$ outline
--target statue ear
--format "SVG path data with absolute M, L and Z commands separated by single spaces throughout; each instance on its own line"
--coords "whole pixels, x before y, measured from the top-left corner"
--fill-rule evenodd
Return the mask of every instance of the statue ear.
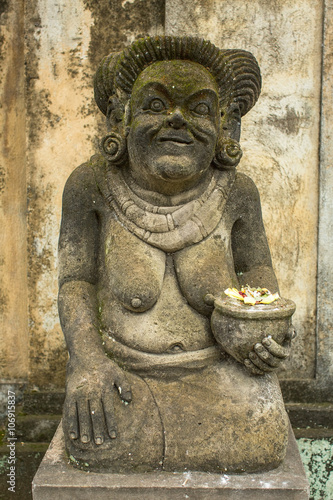
M 242 151 L 239 143 L 241 127 L 241 116 L 239 107 L 237 103 L 232 103 L 232 104 L 221 109 L 221 125 L 219 138 L 216 146 L 215 155 L 213 161 L 213 165 L 217 168 L 223 170 L 227 170 L 236 168 L 242 156 Z
M 116 95 L 109 98 L 106 115 L 108 128 L 109 132 L 106 136 L 102 138 L 100 145 L 100 150 L 102 154 L 109 163 L 121 167 L 127 162 L 127 143 L 126 138 L 128 134 L 127 131 L 128 127 L 126 125 L 127 121 L 128 107 L 128 103 L 124 104 Z
M 225 138 L 230 138 L 236 140 L 237 142 L 240 140 L 241 128 L 241 115 L 239 105 L 236 103 L 232 103 L 223 108 L 222 106 L 221 113 L 221 136 Z
M 236 168 L 239 163 L 243 153 L 240 145 L 238 141 L 229 137 L 220 137 L 215 150 L 215 155 L 212 162 L 215 167 L 221 170 L 232 170 Z
M 109 130 L 117 130 L 120 134 L 123 127 L 124 128 L 125 107 L 124 103 L 116 96 L 114 95 L 109 98 L 107 108 L 106 119 L 107 117 L 107 125 Z

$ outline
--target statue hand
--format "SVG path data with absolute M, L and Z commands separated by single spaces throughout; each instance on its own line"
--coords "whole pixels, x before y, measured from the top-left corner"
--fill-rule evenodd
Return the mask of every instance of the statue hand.
M 117 430 L 115 421 L 113 400 L 114 396 L 114 385 L 118 390 L 119 395 L 123 401 L 128 403 L 132 400 L 131 388 L 121 368 L 114 362 L 102 356 L 97 362 L 96 359 L 93 367 L 89 366 L 70 367 L 67 383 L 65 404 L 64 405 L 64 416 L 70 439 L 74 440 L 80 439 L 82 443 L 87 443 L 93 440 L 96 445 L 100 445 L 104 442 L 108 435 L 112 439 L 116 438 Z
M 278 344 L 273 338 L 269 337 L 264 338 L 261 343 L 255 343 L 254 350 L 250 352 L 247 359 L 245 359 L 244 364 L 251 373 L 255 375 L 262 375 L 277 369 L 280 365 L 290 354 L 290 350 L 291 340 L 296 337 L 296 332 L 293 326 L 291 326 L 285 337 L 284 341 L 282 345 Z

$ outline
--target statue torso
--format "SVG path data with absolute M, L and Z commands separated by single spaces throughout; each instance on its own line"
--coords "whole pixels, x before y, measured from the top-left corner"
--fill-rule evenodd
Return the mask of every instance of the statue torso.
M 158 353 L 199 350 L 216 343 L 210 327 L 210 316 L 213 309 L 205 303 L 204 299 L 207 294 L 219 295 L 229 286 L 237 286 L 231 247 L 231 233 L 236 217 L 233 203 L 227 203 L 234 180 L 227 174 L 217 172 L 207 192 L 201 196 L 190 222 L 194 219 L 194 237 L 192 242 L 191 226 L 186 227 L 186 212 L 172 212 L 172 219 L 185 218 L 180 234 L 175 231 L 161 231 L 166 237 L 166 244 L 158 245 L 159 233 L 141 230 L 140 225 L 146 216 L 145 206 L 131 193 L 137 203 L 134 208 L 118 169 L 114 172 L 109 179 L 102 164 L 94 162 L 93 167 L 97 183 L 102 195 L 98 207 L 99 230 L 98 259 L 98 299 L 101 327 L 103 334 L 132 348 L 146 352 Z M 149 217 L 153 219 L 156 213 L 159 221 L 163 221 L 164 208 L 149 206 Z M 125 213 L 134 214 L 132 219 L 124 217 Z M 206 227 L 215 228 L 205 235 Z M 151 234 L 156 246 L 146 242 L 151 240 Z M 184 245 L 179 243 L 182 239 L 188 242 Z
M 102 222 L 100 254 L 99 306 L 103 331 L 109 336 L 131 347 L 147 352 L 175 352 L 181 350 L 199 350 L 215 343 L 211 330 L 209 320 L 211 309 L 204 301 L 205 295 L 210 293 L 216 295 L 237 281 L 233 266 L 231 247 L 231 218 L 224 217 L 210 236 L 201 242 L 169 254 L 144 242 L 121 225 L 112 211 L 106 210 Z

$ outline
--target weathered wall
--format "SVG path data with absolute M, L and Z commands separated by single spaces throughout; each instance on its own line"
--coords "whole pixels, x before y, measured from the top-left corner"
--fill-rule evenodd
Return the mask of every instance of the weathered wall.
M 258 104 L 243 121 L 242 144 L 244 155 L 240 168 L 255 180 L 261 193 L 264 217 L 274 263 L 283 295 L 297 301 L 297 311 L 295 320 L 299 335 L 285 377 L 297 380 L 315 380 L 319 341 L 316 336 L 318 192 L 323 4 L 327 13 L 332 11 L 332 1 L 308 0 L 241 1 L 209 0 L 122 0 L 70 0 L 32 0 L 26 2 L 20 1 L 10 8 L 10 1 L 0 1 L 3 78 L 1 82 L 3 107 L 1 118 L 5 132 L 1 138 L 0 189 L 0 267 L 3 271 L 3 283 L 0 290 L 0 305 L 3 351 L 0 363 L 2 380 L 27 379 L 31 385 L 62 387 L 67 356 L 57 316 L 57 242 L 61 212 L 61 197 L 64 184 L 71 171 L 95 151 L 103 129 L 103 121 L 93 101 L 92 76 L 100 58 L 112 50 L 118 50 L 136 38 L 149 33 L 194 34 L 208 37 L 219 46 L 244 48 L 255 53 L 262 69 L 263 91 Z M 321 336 L 325 341 L 323 350 L 332 349 L 332 338 L 325 328 L 329 315 L 321 315 Z M 326 170 L 320 174 L 328 184 L 330 153 L 326 158 Z M 323 202 L 321 210 L 328 222 L 331 206 Z M 321 269 L 323 277 L 330 263 L 325 261 Z M 330 97 L 331 87 L 327 82 L 325 93 Z M 331 70 L 328 61 L 325 66 L 328 76 Z M 324 50 L 328 51 L 329 35 Z M 326 222 L 320 231 L 325 234 Z M 324 256 L 324 242 L 320 248 Z
M 57 243 L 62 191 L 65 180 L 72 170 L 92 152 L 91 136 L 95 126 L 94 117 L 88 112 L 91 106 L 90 75 L 88 68 L 88 57 L 91 17 L 80 1 L 62 2 L 33 1 L 26 4 L 26 44 L 27 114 L 28 248 L 29 323 L 30 337 L 30 383 L 38 385 L 63 384 L 66 355 L 63 338 L 57 316 Z
M 26 226 L 26 185 L 25 134 L 24 51 L 24 2 L 20 0 L 13 6 L 10 1 L 0 1 L 0 93 L 1 97 L 0 110 L 0 333 L 1 337 L 0 366 L 1 377 L 12 380 L 26 378 L 28 373 L 28 356 L 29 348 L 27 306 L 27 277 Z

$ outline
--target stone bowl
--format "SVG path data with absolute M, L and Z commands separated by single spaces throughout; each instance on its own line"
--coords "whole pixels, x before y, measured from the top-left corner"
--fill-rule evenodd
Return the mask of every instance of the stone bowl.
M 214 303 L 214 310 L 211 319 L 211 324 L 213 333 L 218 343 L 224 350 L 238 361 L 243 363 L 253 349 L 256 343 L 260 343 L 265 337 L 270 336 L 279 344 L 283 343 L 292 326 L 291 318 L 297 307 L 293 301 L 282 298 L 278 299 L 270 304 L 264 304 L 248 305 L 239 300 L 228 297 L 224 298 L 215 298 Z

